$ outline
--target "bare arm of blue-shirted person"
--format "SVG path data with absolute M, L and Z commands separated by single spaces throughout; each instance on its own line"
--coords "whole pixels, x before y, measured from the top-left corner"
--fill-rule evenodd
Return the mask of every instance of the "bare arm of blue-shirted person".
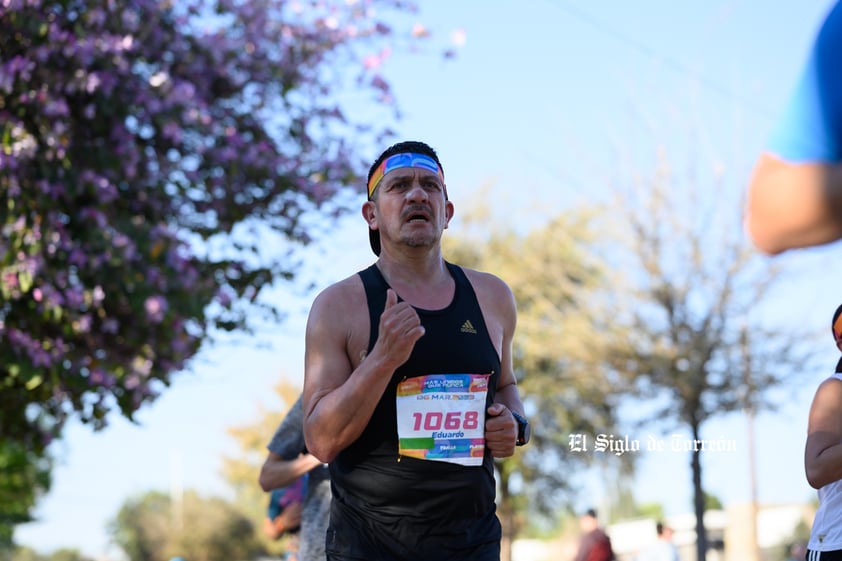
M 518 390 L 512 362 L 512 348 L 517 319 L 516 303 L 512 292 L 508 285 L 496 276 L 466 269 L 467 274 L 477 295 L 491 339 L 501 359 L 501 371 L 498 380 L 494 402 L 487 410 L 486 429 L 486 444 L 493 457 L 501 458 L 513 455 L 518 433 L 517 423 L 511 414 L 512 409 L 522 415 L 524 411 Z
M 785 161 L 770 153 L 764 153 L 759 159 L 749 186 L 747 203 L 746 226 L 749 234 L 756 247 L 765 253 L 772 255 L 779 254 L 787 250 L 827 244 L 842 238 L 842 165 L 826 163 L 794 163 Z
M 338 453 L 356 440 L 366 427 L 395 370 L 408 359 L 416 342 L 425 332 L 413 307 L 405 302 L 398 302 L 394 291 L 388 289 L 384 311 L 379 320 L 379 336 L 371 352 L 366 356 L 370 330 L 367 302 L 362 282 L 357 274 L 326 289 L 315 300 L 308 319 L 305 335 L 305 375 L 303 395 L 305 441 L 310 452 L 324 462 L 331 462 Z

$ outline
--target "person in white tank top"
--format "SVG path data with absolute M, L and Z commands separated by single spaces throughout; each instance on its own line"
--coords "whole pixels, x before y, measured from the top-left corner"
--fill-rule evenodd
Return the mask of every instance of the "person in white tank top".
M 834 374 L 822 382 L 817 389 L 811 405 L 808 420 L 808 432 L 805 447 L 805 472 L 808 483 L 818 491 L 819 507 L 814 518 L 806 557 L 806 561 L 831 561 L 842 560 L 842 357 L 837 364 Z M 832 332 L 837 348 L 842 352 L 842 304 L 833 315 L 831 324 Z

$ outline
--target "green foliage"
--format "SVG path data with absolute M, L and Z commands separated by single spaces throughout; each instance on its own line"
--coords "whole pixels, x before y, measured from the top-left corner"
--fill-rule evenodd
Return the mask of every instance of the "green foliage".
M 127 500 L 121 508 L 114 522 L 110 525 L 113 540 L 126 554 L 133 561 L 151 561 L 162 558 L 164 554 L 163 549 L 169 529 L 174 527 L 172 516 L 173 507 L 168 496 L 160 492 L 150 492 L 139 497 Z
M 238 453 L 234 456 L 223 457 L 223 475 L 235 493 L 234 502 L 242 512 L 246 514 L 255 527 L 260 527 L 266 515 L 269 495 L 262 490 L 258 482 L 261 467 L 268 454 L 267 446 L 271 438 L 302 390 L 286 382 L 281 382 L 275 388 L 275 393 L 282 405 L 280 410 L 265 410 L 262 405 L 258 410 L 258 416 L 255 422 L 247 425 L 229 428 L 228 433 L 238 444 Z M 261 541 L 269 554 L 278 555 L 286 551 L 286 535 L 279 540 L 271 540 L 261 533 Z
M 654 520 L 665 520 L 663 504 L 657 503 L 640 503 L 637 508 L 639 517 L 650 518 Z
M 82 554 L 78 550 L 74 549 L 61 548 L 49 554 L 43 554 L 39 553 L 33 549 L 25 547 L 16 547 L 7 555 L 0 554 L 0 560 L 5 561 L 94 561 L 93 559 Z
M 0 439 L 0 551 L 11 547 L 14 525 L 31 520 L 30 512 L 39 496 L 48 489 L 50 481 L 51 460 L 45 455 L 43 447 L 25 445 L 11 440 Z
M 54 552 L 48 557 L 48 561 L 93 561 L 92 559 L 81 554 L 78 550 L 74 549 L 62 548 Z
M 724 506 L 720 498 L 715 495 L 705 492 L 704 493 L 704 498 L 705 510 L 723 510 Z
M 110 525 L 110 532 L 114 541 L 132 561 L 166 561 L 176 556 L 195 561 L 229 561 L 233 559 L 250 559 L 266 552 L 259 542 L 257 530 L 250 519 L 243 515 L 234 505 L 220 498 L 204 498 L 192 491 L 187 491 L 180 497 L 172 497 L 159 492 L 149 492 L 126 501 Z

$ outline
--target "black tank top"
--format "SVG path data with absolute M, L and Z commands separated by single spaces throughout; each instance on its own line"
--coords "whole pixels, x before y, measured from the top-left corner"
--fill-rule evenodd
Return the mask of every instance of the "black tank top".
M 330 467 L 334 499 L 327 542 L 328 560 L 402 561 L 457 560 L 496 561 L 499 557 L 500 526 L 495 509 L 495 485 L 493 459 L 487 449 L 481 466 L 466 467 L 456 464 L 399 456 L 396 413 L 396 392 L 398 383 L 406 378 L 434 374 L 467 373 L 491 373 L 486 406 L 493 402 L 500 371 L 500 360 L 489 336 L 474 290 L 460 267 L 446 263 L 455 284 L 454 298 L 446 308 L 439 310 L 416 309 L 425 330 L 406 363 L 397 369 L 376 408 L 368 425 L 359 438 L 339 454 Z M 379 320 L 385 306 L 387 284 L 376 265 L 360 272 L 367 296 L 371 327 L 368 351 L 372 349 L 378 337 Z

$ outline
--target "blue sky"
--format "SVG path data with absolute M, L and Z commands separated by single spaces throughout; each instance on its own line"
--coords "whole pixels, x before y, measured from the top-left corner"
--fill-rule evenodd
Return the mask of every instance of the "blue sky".
M 645 170 L 659 147 L 683 150 L 689 135 L 694 138 L 692 155 L 703 166 L 724 166 L 736 189 L 741 187 L 797 74 L 816 27 L 829 6 L 828 0 L 776 3 L 757 0 L 659 1 L 551 1 L 427 0 L 418 16 L 440 37 L 464 28 L 468 40 L 455 60 L 445 62 L 431 55 L 396 55 L 384 68 L 405 115 L 397 127 L 402 137 L 424 140 L 436 148 L 443 161 L 457 216 L 487 184 L 496 201 L 518 201 L 511 211 L 516 220 L 528 221 L 530 212 L 554 212 L 601 197 L 609 181 L 616 180 L 618 154 Z M 266 335 L 274 347 L 226 346 L 206 350 L 157 402 L 140 413 L 138 426 L 117 418 L 107 430 L 97 434 L 74 424 L 56 450 L 59 459 L 52 490 L 35 511 L 40 521 L 17 528 L 16 541 L 43 551 L 74 546 L 95 557 L 115 551 L 107 545 L 105 525 L 129 496 L 153 489 L 167 490 L 175 483 L 209 494 L 229 494 L 220 476 L 221 456 L 237 452 L 225 429 L 257 420 L 258 407 L 276 407 L 271 389 L 282 379 L 301 382 L 304 318 L 312 295 L 298 296 L 282 289 L 277 292 L 291 311 L 287 321 Z M 802 454 L 807 412 L 813 389 L 828 372 L 805 373 L 803 386 L 795 390 L 777 413 L 761 415 L 756 424 L 759 499 L 771 503 L 809 500 L 813 495 L 803 478 Z M 705 487 L 727 503 L 749 500 L 747 422 L 734 414 L 705 426 L 705 437 L 735 440 L 738 451 L 704 457 Z M 310 274 L 320 288 L 372 262 L 363 220 L 356 213 L 323 235 L 331 239 L 312 254 Z M 668 452 L 642 455 L 635 492 L 639 501 L 661 502 L 671 514 L 690 510 L 690 474 L 686 455 Z M 803 274 L 774 312 L 782 319 L 823 330 L 837 302 L 832 275 Z M 779 262 L 815 272 L 838 246 L 781 256 Z M 607 491 L 597 475 L 588 479 L 590 496 L 599 497 Z M 654 429 L 629 435 L 642 440 L 659 432 Z M 836 358 L 828 343 L 828 370 Z M 373 159 L 382 147 L 365 148 Z

